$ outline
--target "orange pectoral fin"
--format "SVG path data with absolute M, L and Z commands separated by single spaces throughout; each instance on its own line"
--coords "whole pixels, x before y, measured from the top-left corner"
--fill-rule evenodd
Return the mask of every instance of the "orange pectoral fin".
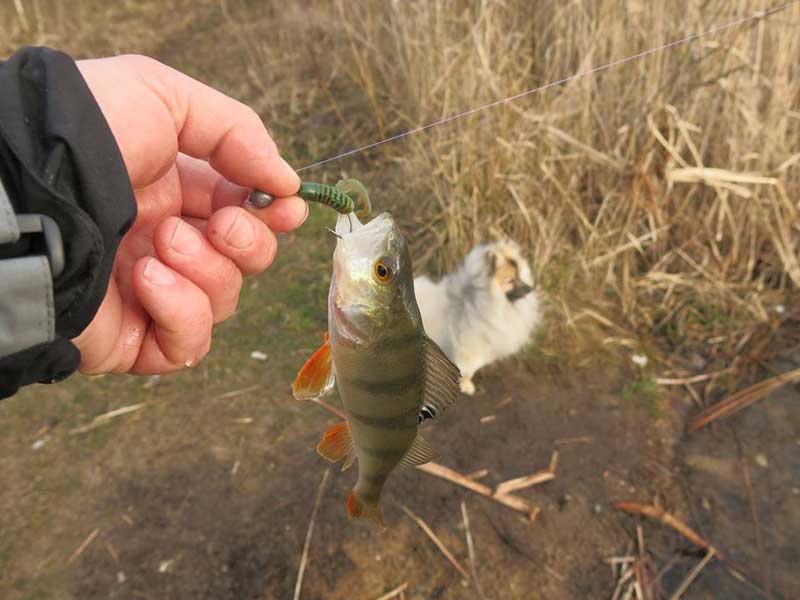
M 311 400 L 320 398 L 330 393 L 335 383 L 327 331 L 325 332 L 323 345 L 317 349 L 299 371 L 292 387 L 294 397 L 299 400 Z
M 334 463 L 353 453 L 353 442 L 347 421 L 334 425 L 327 429 L 323 435 L 322 439 L 316 447 L 318 454 L 327 460 Z

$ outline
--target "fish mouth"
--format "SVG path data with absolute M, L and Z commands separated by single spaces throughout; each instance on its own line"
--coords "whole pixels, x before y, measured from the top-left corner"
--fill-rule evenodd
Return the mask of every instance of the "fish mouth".
M 332 307 L 334 314 L 336 327 L 344 337 L 354 342 L 364 341 L 367 337 L 366 333 L 354 323 L 353 319 L 348 315 L 338 303 L 334 301 Z M 363 304 L 357 304 L 355 305 L 350 305 L 352 308 L 360 311 L 368 308 L 368 306 Z
M 341 236 L 347 236 L 361 232 L 380 233 L 382 229 L 388 232 L 394 225 L 393 217 L 387 212 L 380 213 L 371 220 L 365 223 L 361 222 L 355 212 L 351 212 L 344 214 L 339 214 L 335 228 L 335 233 Z
M 360 222 L 360 221 L 354 211 L 346 214 L 340 214 L 337 219 L 334 233 L 341 239 L 342 236 L 348 235 L 353 233 L 366 226 Z

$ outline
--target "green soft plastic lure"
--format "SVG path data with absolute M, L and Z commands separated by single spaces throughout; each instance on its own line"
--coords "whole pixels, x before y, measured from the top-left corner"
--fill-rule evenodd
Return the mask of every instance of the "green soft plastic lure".
M 296 195 L 307 201 L 317 202 L 330 207 L 342 214 L 355 212 L 358 217 L 363 218 L 370 214 L 371 208 L 368 192 L 361 182 L 355 179 L 342 179 L 334 186 L 322 183 L 310 182 L 302 182 Z M 248 199 L 248 203 L 257 208 L 264 208 L 270 205 L 274 200 L 273 196 L 259 190 L 254 190 Z

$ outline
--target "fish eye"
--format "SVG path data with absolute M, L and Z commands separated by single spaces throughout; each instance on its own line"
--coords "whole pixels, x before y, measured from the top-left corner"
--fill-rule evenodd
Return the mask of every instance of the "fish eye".
M 380 259 L 374 263 L 373 273 L 374 277 L 380 284 L 387 284 L 391 282 L 395 275 L 395 270 L 387 259 Z

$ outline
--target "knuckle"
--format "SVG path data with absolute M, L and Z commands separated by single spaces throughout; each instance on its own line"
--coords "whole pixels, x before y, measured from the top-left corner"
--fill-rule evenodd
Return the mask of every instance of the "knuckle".
M 263 124 L 260 117 L 256 111 L 251 107 L 244 104 L 239 104 L 242 108 L 242 122 L 249 126 L 256 124 L 261 127 Z
M 215 302 L 214 311 L 214 322 L 218 323 L 231 317 L 235 311 L 243 283 L 243 277 L 241 271 L 234 265 L 229 263 L 221 269 L 224 273 L 217 280 L 223 292 L 222 297 Z

